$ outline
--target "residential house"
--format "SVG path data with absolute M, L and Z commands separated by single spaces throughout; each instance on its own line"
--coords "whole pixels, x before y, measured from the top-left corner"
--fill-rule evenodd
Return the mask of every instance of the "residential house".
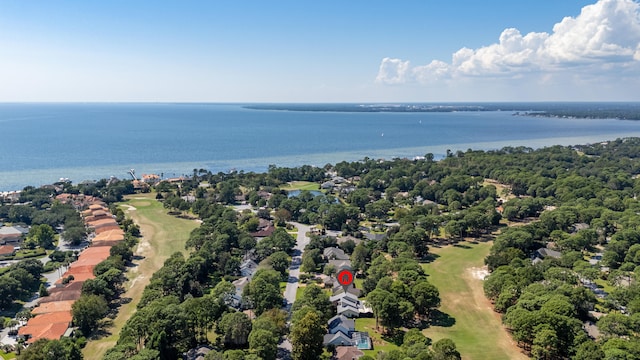
M 201 346 L 191 349 L 186 353 L 183 354 L 183 359 L 188 360 L 204 360 L 207 354 L 213 349 L 207 345 L 201 345 Z
M 243 261 L 240 266 L 240 270 L 241 276 L 246 277 L 250 279 L 256 271 L 258 266 L 253 260 L 248 259 L 248 260 Z
M 235 293 L 231 295 L 229 299 L 226 299 L 226 304 L 236 309 L 241 309 L 245 308 L 245 303 L 242 296 L 244 289 L 249 282 L 249 278 L 245 277 L 242 277 L 232 282 L 235 288 Z
M 328 330 L 329 334 L 335 334 L 340 331 L 341 332 L 348 335 L 355 331 L 355 321 L 346 317 L 342 315 L 337 315 L 328 320 Z
M 0 244 L 13 243 L 20 242 L 24 235 L 28 233 L 28 229 L 17 226 L 4 226 L 0 228 Z
M 336 348 L 335 354 L 332 359 L 339 360 L 356 360 L 365 354 L 355 346 L 341 346 Z
M 537 250 L 536 251 L 533 256 L 532 262 L 534 265 L 538 263 L 542 262 L 542 260 L 549 257 L 552 258 L 556 258 L 556 259 L 560 258 L 562 254 L 560 252 L 546 248 L 541 248 Z
M 323 343 L 325 346 L 332 345 L 338 347 L 344 347 L 355 346 L 359 349 L 371 349 L 371 341 L 367 333 L 355 331 L 355 321 L 341 315 L 332 317 L 328 322 L 328 333 L 324 336 Z
M 339 294 L 344 293 L 344 289 L 342 285 L 340 285 L 336 280 L 333 284 L 332 289 L 332 293 L 334 296 Z M 359 297 L 361 293 L 361 289 L 355 288 L 353 284 L 352 284 L 347 287 L 347 292 L 357 297 Z
M 47 323 L 39 325 L 29 325 L 21 327 L 18 332 L 18 336 L 25 338 L 27 343 L 32 343 L 40 339 L 59 340 L 67 331 L 69 327 L 69 323 L 59 322 L 57 323 Z
M 250 233 L 250 235 L 258 240 L 259 240 L 265 237 L 272 235 L 275 230 L 274 226 L 270 224 L 266 227 L 262 228 L 259 228 L 257 232 Z
M 350 336 L 345 334 L 341 332 L 337 332 L 336 334 L 328 334 L 324 335 L 323 344 L 325 346 L 332 345 L 337 347 L 340 346 L 351 346 L 352 344 L 352 340 Z
M 364 234 L 365 238 L 369 240 L 378 241 L 383 240 L 386 236 L 387 235 L 383 233 L 379 233 L 365 232 Z
M 350 258 L 342 249 L 335 247 L 328 247 L 323 250 L 323 254 L 326 259 L 329 260 L 349 260 Z
M 337 314 L 345 316 L 349 318 L 358 317 L 363 314 L 372 312 L 372 310 L 364 305 L 358 298 L 357 296 L 349 292 L 344 292 L 337 294 L 330 297 L 330 301 L 337 306 Z
M 563 255 L 559 252 L 548 248 L 541 248 L 537 250 L 536 251 L 535 256 L 540 258 L 543 259 L 549 257 L 557 259 L 558 259 Z
M 36 315 L 43 314 L 61 312 L 72 312 L 72 306 L 75 301 L 73 300 L 67 300 L 65 301 L 50 302 L 41 304 L 34 308 L 31 312 L 32 315 Z
M 337 240 L 338 244 L 341 244 L 345 242 L 350 240 L 354 242 L 357 245 L 361 243 L 362 241 L 362 240 L 353 236 L 347 235 L 349 236 L 343 236 L 338 238 Z
M 327 182 L 322 183 L 320 187 L 325 190 L 330 190 L 334 188 L 335 187 L 335 183 L 331 181 L 327 181 Z
M 351 261 L 349 260 L 329 260 L 327 264 L 332 265 L 336 268 L 334 269 L 339 269 L 345 267 L 351 267 Z
M 11 257 L 14 255 L 15 255 L 16 250 L 14 246 L 12 245 L 3 245 L 1 246 L 0 247 L 0 259 Z
M 154 185 L 155 185 L 160 182 L 161 178 L 159 175 L 155 174 L 143 174 L 142 177 L 142 181 L 149 184 Z

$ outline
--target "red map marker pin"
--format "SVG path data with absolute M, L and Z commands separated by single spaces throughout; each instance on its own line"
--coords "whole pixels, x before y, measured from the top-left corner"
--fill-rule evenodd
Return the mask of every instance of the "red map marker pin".
M 338 272 L 336 277 L 338 281 L 342 286 L 346 294 L 347 290 L 348 286 L 352 284 L 354 279 L 354 275 L 352 271 L 349 269 L 343 269 Z

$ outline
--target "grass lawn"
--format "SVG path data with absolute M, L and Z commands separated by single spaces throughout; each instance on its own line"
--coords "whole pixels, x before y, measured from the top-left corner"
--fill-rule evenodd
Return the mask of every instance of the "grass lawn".
M 5 360 L 14 359 L 16 358 L 16 354 L 14 352 L 6 353 L 4 351 L 0 351 L 0 357 Z
M 295 181 L 285 184 L 281 185 L 280 188 L 283 190 L 291 191 L 292 190 L 318 190 L 320 189 L 320 185 L 316 183 L 312 182 L 302 181 Z
M 474 271 L 482 268 L 484 258 L 490 250 L 491 243 L 474 243 L 464 242 L 454 246 L 448 246 L 440 248 L 431 248 L 430 251 L 438 256 L 434 261 L 428 264 L 423 264 L 423 268 L 429 275 L 429 281 L 435 285 L 439 290 L 441 298 L 441 326 L 434 325 L 424 330 L 424 334 L 435 342 L 443 338 L 449 338 L 454 341 L 463 359 L 527 359 L 517 346 L 501 323 L 500 315 L 493 311 L 491 303 L 484 295 L 481 279 L 474 275 Z
M 297 301 L 301 299 L 303 295 L 304 289 L 306 286 L 306 284 L 304 284 L 300 283 L 296 291 L 296 295 L 295 300 Z
M 130 268 L 126 274 L 129 281 L 124 284 L 126 291 L 122 296 L 133 299 L 130 303 L 122 305 L 112 325 L 105 328 L 108 335 L 96 340 L 90 340 L 83 350 L 84 357 L 88 359 L 100 359 L 108 349 L 114 346 L 118 338 L 119 332 L 125 323 L 135 311 L 145 286 L 149 283 L 151 276 L 162 267 L 165 260 L 172 254 L 176 252 L 181 252 L 186 254 L 185 245 L 191 231 L 198 226 L 197 222 L 168 215 L 161 203 L 155 200 L 155 193 L 129 195 L 120 205 L 141 229 L 142 237 L 133 253 L 141 259 L 133 261 L 137 266 Z
M 355 277 L 353 282 L 355 287 L 359 289 L 363 289 L 363 283 L 364 279 Z
M 613 286 L 609 285 L 607 281 L 602 279 L 599 278 L 594 280 L 594 281 L 598 286 L 598 287 L 602 288 L 605 292 L 610 293 L 615 289 Z
M 364 350 L 365 355 L 368 355 L 374 358 L 376 358 L 379 351 L 389 352 L 391 350 L 400 348 L 395 344 L 384 339 L 380 333 L 375 330 L 375 318 L 357 318 L 355 321 L 355 325 L 356 331 L 364 332 L 368 332 L 372 340 L 373 344 L 373 350 Z

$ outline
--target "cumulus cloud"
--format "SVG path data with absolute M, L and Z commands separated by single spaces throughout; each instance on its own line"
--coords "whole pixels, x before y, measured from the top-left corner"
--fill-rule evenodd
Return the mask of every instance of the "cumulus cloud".
M 381 63 L 376 81 L 385 83 L 389 84 L 393 84 L 404 83 L 407 79 L 407 73 L 409 69 L 410 65 L 409 61 L 403 61 L 399 59 L 389 58 L 388 57 L 383 59 Z
M 495 44 L 475 49 L 463 48 L 454 53 L 449 63 L 437 60 L 432 61 L 426 65 L 411 67 L 409 61 L 395 58 L 383 58 L 376 81 L 380 83 L 396 84 L 414 81 L 421 83 L 431 83 L 438 80 L 471 77 L 517 77 L 529 73 L 551 74 L 569 70 L 597 75 L 607 71 L 622 70 L 640 62 L 640 4 L 632 0 L 599 0 L 597 3 L 583 7 L 580 14 L 575 17 L 566 17 L 554 26 L 552 32 L 533 32 L 523 35 L 518 29 L 510 28 L 504 30 Z

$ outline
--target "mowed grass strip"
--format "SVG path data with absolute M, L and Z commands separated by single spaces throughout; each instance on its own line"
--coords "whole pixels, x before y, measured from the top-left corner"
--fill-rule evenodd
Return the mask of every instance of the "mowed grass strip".
M 305 181 L 294 181 L 286 184 L 281 185 L 280 188 L 284 190 L 290 191 L 295 190 L 306 190 L 310 191 L 315 190 L 320 190 L 320 185 L 317 183 Z
M 126 275 L 129 280 L 124 285 L 126 291 L 121 297 L 126 298 L 132 298 L 131 302 L 120 307 L 117 315 L 112 324 L 104 329 L 109 335 L 96 340 L 89 341 L 83 350 L 83 354 L 86 359 L 101 359 L 106 351 L 116 344 L 120 331 L 126 322 L 133 314 L 145 288 L 153 274 L 162 267 L 165 260 L 172 254 L 179 251 L 186 255 L 185 244 L 189 237 L 190 232 L 199 225 L 196 221 L 183 219 L 168 215 L 162 204 L 155 199 L 155 193 L 129 195 L 120 205 L 128 216 L 132 218 L 136 224 L 140 225 L 142 237 L 133 253 L 141 259 L 133 261 L 137 266 L 128 269 Z
M 466 242 L 455 246 L 448 246 L 440 248 L 431 248 L 430 251 L 438 256 L 433 262 L 422 266 L 429 275 L 429 281 L 435 285 L 439 290 L 441 298 L 441 306 L 439 310 L 445 314 L 442 326 L 432 326 L 424 330 L 424 334 L 435 342 L 443 338 L 449 338 L 454 341 L 463 359 L 481 360 L 516 359 L 527 359 L 517 346 L 503 326 L 499 315 L 493 311 L 490 301 L 484 295 L 482 281 L 477 275 L 484 265 L 483 260 L 489 252 L 492 243 L 479 243 L 475 244 Z

